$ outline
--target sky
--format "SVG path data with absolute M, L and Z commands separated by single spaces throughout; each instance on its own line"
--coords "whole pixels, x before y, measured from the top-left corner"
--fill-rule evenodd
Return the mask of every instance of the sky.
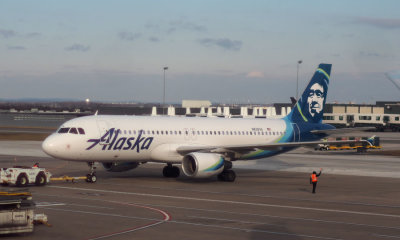
M 210 100 L 216 103 L 259 103 L 290 102 L 290 96 L 296 96 L 297 66 L 299 70 L 299 96 L 320 62 L 333 64 L 327 101 L 343 103 L 351 102 L 372 104 L 378 101 L 400 101 L 400 90 L 386 77 L 385 72 L 393 79 L 400 79 L 400 1 L 339 0 L 335 1 L 306 0 L 302 1 L 226 0 L 160 0 L 156 1 L 114 0 L 71 0 L 65 1 L 43 0 L 0 0 L 0 99 L 33 98 L 52 98 L 115 102 L 163 102 L 164 66 L 169 68 L 165 71 L 166 93 L 166 103 L 179 103 L 184 99 Z

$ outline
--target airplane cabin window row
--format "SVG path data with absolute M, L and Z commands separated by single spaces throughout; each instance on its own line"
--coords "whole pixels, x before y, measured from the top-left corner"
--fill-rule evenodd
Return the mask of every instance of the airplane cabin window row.
M 119 134 L 126 134 L 130 135 L 133 134 L 140 133 L 143 135 L 147 134 L 148 135 L 183 135 L 181 134 L 187 135 L 191 134 L 192 135 L 244 135 L 265 135 L 276 136 L 283 135 L 287 132 L 277 131 L 224 131 L 220 131 L 212 130 L 214 131 L 200 130 L 183 130 L 185 131 L 170 130 L 119 130 Z
M 287 132 L 277 131 L 234 131 L 200 130 L 183 130 L 185 131 L 177 130 L 122 130 L 118 130 L 120 134 L 124 134 L 135 135 L 140 133 L 143 135 L 147 134 L 148 135 L 183 135 L 181 134 L 187 135 L 191 134 L 192 135 L 213 135 L 217 136 L 232 135 L 244 135 L 242 136 L 251 135 L 263 135 L 276 136 L 283 135 Z M 74 128 L 76 127 L 68 128 L 60 128 L 57 133 L 63 134 L 67 133 L 85 135 L 85 132 L 83 128 Z

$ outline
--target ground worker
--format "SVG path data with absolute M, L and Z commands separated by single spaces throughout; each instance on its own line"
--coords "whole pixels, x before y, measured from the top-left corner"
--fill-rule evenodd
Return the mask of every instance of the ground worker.
M 310 184 L 314 185 L 313 186 L 313 188 L 312 193 L 315 194 L 316 186 L 317 186 L 318 178 L 321 174 L 322 170 L 322 168 L 321 168 L 319 173 L 317 175 L 316 171 L 313 171 L 313 172 L 310 177 Z

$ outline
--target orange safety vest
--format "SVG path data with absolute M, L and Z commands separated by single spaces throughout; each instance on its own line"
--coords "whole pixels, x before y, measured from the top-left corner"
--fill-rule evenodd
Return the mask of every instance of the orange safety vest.
M 311 177 L 311 181 L 313 182 L 317 182 L 317 178 L 316 174 L 312 174 Z

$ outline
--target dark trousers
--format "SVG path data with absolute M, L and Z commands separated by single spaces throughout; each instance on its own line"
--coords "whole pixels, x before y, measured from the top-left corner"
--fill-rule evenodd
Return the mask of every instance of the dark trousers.
M 313 182 L 312 185 L 313 183 L 313 188 L 312 193 L 315 193 L 316 188 L 317 184 L 317 182 Z

